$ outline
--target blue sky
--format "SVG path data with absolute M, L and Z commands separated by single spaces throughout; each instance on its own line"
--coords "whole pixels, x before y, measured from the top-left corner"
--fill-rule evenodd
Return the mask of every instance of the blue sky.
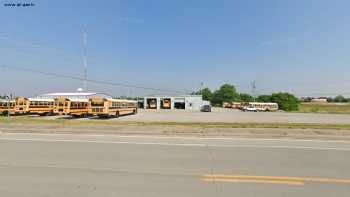
M 0 1 L 0 64 L 41 70 L 47 72 L 82 76 L 83 67 L 82 60 L 83 49 L 82 44 L 82 33 L 85 28 L 88 33 L 88 78 L 96 80 L 102 80 L 163 89 L 190 90 L 199 89 L 201 82 L 213 90 L 223 83 L 233 83 L 240 92 L 250 92 L 251 81 L 256 80 L 258 95 L 279 91 L 288 91 L 300 96 L 317 96 L 341 94 L 350 95 L 350 38 L 350 11 L 350 1 L 344 0 L 263 0 L 175 0 L 171 1 L 157 0 L 121 0 L 87 1 L 83 0 L 39 1 L 24 1 L 35 3 L 34 7 L 4 7 L 5 3 L 18 1 Z M 14 92 L 18 95 L 32 96 L 40 93 L 58 91 L 73 91 L 82 86 L 82 82 L 62 79 L 0 68 L 0 94 Z M 117 95 L 142 95 L 162 92 L 94 84 L 89 84 L 89 90 L 99 91 Z

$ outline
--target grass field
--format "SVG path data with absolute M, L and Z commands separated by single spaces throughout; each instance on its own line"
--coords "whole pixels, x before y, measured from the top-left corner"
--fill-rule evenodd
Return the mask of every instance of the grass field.
M 299 108 L 299 112 L 310 113 L 324 113 L 343 114 L 350 114 L 350 104 L 346 103 L 342 103 L 338 104 L 334 103 L 300 103 Z

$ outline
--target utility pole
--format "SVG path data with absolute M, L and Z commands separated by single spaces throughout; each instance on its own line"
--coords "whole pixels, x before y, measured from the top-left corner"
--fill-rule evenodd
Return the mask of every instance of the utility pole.
M 204 83 L 202 82 L 201 81 L 200 92 L 201 96 L 202 94 L 202 92 Z
M 10 94 L 6 96 L 7 98 L 8 103 L 7 104 L 8 110 L 7 115 L 8 119 L 10 119 L 10 115 L 11 107 L 12 94 Z
M 252 83 L 252 95 L 255 103 L 256 97 L 256 84 L 255 79 Z
M 87 91 L 87 33 L 85 30 L 83 33 L 83 56 L 84 72 L 84 81 L 83 83 L 84 91 Z

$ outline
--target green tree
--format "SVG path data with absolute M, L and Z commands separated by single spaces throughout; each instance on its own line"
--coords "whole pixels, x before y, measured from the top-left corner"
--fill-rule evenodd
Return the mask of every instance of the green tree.
M 217 90 L 213 92 L 212 99 L 210 100 L 211 104 L 215 106 L 219 106 L 222 105 L 223 101 L 222 102 L 222 98 L 219 92 L 219 90 Z
M 213 94 L 209 88 L 203 88 L 205 89 L 201 90 L 202 99 L 207 101 L 211 101 L 213 96 Z
M 297 111 L 299 106 L 299 100 L 294 95 L 287 93 L 279 92 L 281 93 L 275 93 L 271 95 L 271 101 L 279 104 L 279 109 L 281 109 L 285 111 Z
M 330 97 L 327 97 L 327 102 L 331 103 L 334 102 L 334 98 Z
M 266 103 L 271 102 L 272 102 L 271 99 L 271 95 L 259 95 L 257 99 L 258 102 L 268 102 Z
M 235 87 L 233 85 L 227 84 L 223 84 L 219 89 L 214 92 L 212 98 L 211 103 L 215 105 L 222 105 L 224 101 L 225 102 L 229 102 L 238 101 L 240 100 L 239 95 L 236 91 Z
M 189 94 L 191 95 L 200 95 L 201 94 L 200 91 L 194 91 Z
M 344 96 L 340 95 L 339 95 L 334 98 L 334 102 L 347 102 L 348 101 Z
M 207 101 L 211 101 L 212 99 L 213 94 L 210 89 L 206 87 L 206 88 L 203 89 L 198 91 L 194 91 L 190 94 L 193 95 L 202 95 L 202 99 Z
M 312 101 L 312 97 L 305 97 L 304 99 L 303 97 L 303 102 L 311 102 Z
M 245 102 L 253 102 L 254 101 L 254 97 L 248 94 L 244 93 L 240 93 L 239 95 L 240 99 L 240 101 Z

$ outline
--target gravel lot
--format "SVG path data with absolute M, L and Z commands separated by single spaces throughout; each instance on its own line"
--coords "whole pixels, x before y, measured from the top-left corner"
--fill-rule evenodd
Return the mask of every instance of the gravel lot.
M 180 122 L 230 122 L 237 123 L 244 122 L 242 123 L 248 122 L 269 123 L 273 122 L 282 123 L 317 123 L 340 124 L 350 124 L 350 115 L 334 114 L 324 114 L 302 113 L 273 112 L 243 112 L 238 110 L 230 109 L 214 109 L 212 113 L 204 112 L 196 112 L 174 111 L 151 111 L 139 110 L 139 113 L 136 115 L 126 116 L 118 118 L 112 118 L 107 120 L 112 121 L 157 121 Z

